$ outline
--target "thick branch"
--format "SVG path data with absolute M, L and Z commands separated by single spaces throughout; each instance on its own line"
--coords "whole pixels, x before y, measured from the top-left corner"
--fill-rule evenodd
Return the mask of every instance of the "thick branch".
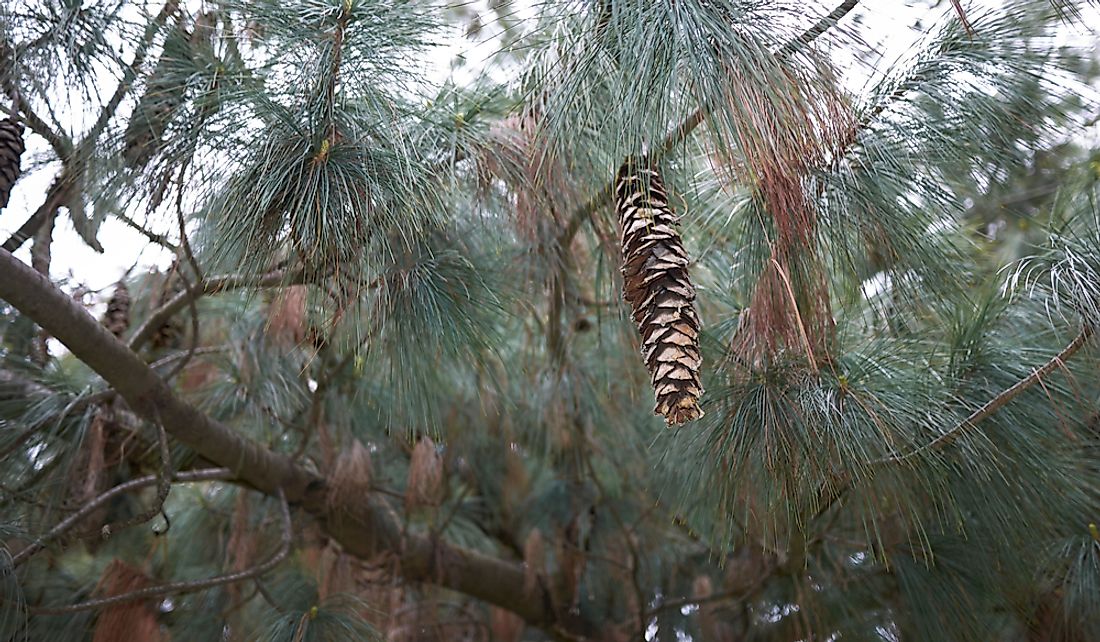
M 262 491 L 270 494 L 283 487 L 291 501 L 300 501 L 315 478 L 291 464 L 288 460 L 245 438 L 226 426 L 211 419 L 177 397 L 161 379 L 133 352 L 129 350 L 75 301 L 53 286 L 48 279 L 34 271 L 7 252 L 0 250 L 0 296 L 33 320 L 68 347 L 72 353 L 103 377 L 129 404 L 136 413 L 150 421 L 161 423 L 172 436 L 210 460 L 233 468 L 243 481 Z
M 303 505 L 348 552 L 364 558 L 388 552 L 397 556 L 402 574 L 409 580 L 435 583 L 513 612 L 533 625 L 590 637 L 597 627 L 575 614 L 555 614 L 544 588 L 533 596 L 524 591 L 524 572 L 521 565 L 448 544 L 440 539 L 403 533 L 400 520 L 379 496 L 365 493 L 350 496 L 345 503 L 328 507 L 324 481 L 296 465 L 288 458 L 275 453 L 198 411 L 175 395 L 157 374 L 67 295 L 9 253 L 0 250 L 0 296 L 55 336 L 78 358 L 104 378 L 140 416 L 162 425 L 169 434 L 207 459 L 232 470 L 238 480 L 271 496 L 283 489 L 288 500 Z M 220 289 L 258 284 L 233 280 L 220 284 Z

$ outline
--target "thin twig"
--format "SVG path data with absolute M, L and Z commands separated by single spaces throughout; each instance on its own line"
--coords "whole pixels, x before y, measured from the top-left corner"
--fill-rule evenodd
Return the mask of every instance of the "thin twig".
M 134 479 L 114 487 L 88 502 L 83 508 L 62 521 L 49 531 L 12 557 L 12 565 L 17 566 L 46 546 L 48 542 L 58 537 L 107 502 L 119 495 L 157 483 L 160 479 L 160 475 L 150 475 Z M 179 472 L 171 478 L 173 482 L 181 483 L 222 479 L 231 479 L 234 475 L 228 467 Z
M 105 539 L 118 532 L 135 525 L 147 522 L 157 516 L 162 510 L 171 488 L 172 478 L 171 461 L 166 432 L 161 424 L 157 423 L 158 444 L 160 457 L 160 469 L 157 474 L 157 497 L 150 507 L 137 515 L 116 524 L 106 524 L 100 530 L 101 535 Z
M 634 529 L 627 526 L 626 522 L 621 516 L 613 503 L 609 501 L 610 497 L 601 483 L 590 458 L 585 457 L 584 461 L 593 482 L 599 491 L 602 499 L 622 532 L 630 553 L 630 562 L 628 566 L 635 595 L 637 626 L 638 633 L 643 638 L 647 620 L 645 609 L 647 600 L 641 585 L 639 574 L 639 564 L 640 556 L 635 542 Z
M 254 583 L 257 590 L 267 603 L 279 614 L 285 614 L 285 609 L 280 605 L 278 603 L 258 578 L 253 578 Z
M 35 614 L 57 615 L 97 609 L 122 603 L 161 597 L 172 594 L 194 592 L 251 579 L 261 576 L 275 567 L 287 557 L 290 551 L 293 532 L 288 503 L 281 488 L 276 492 L 280 502 L 283 530 L 279 549 L 272 557 L 257 566 L 241 571 L 199 580 L 174 582 L 142 589 L 114 596 L 89 600 L 68 606 L 58 607 L 28 607 L 28 611 Z
M 68 138 L 55 132 L 33 112 L 26 100 L 19 98 L 16 107 L 22 114 L 22 119 L 35 132 L 47 140 L 65 166 L 43 204 L 3 245 L 3 249 L 13 253 L 27 240 L 33 236 L 45 220 L 54 213 L 67 199 L 80 158 L 97 143 L 98 138 L 118 108 L 126 94 L 132 87 L 149 48 L 160 28 L 178 8 L 178 0 L 169 0 L 152 22 L 148 25 L 131 63 L 125 70 L 121 79 L 112 96 L 100 111 L 95 123 L 75 148 Z
M 8 68 L 0 73 L 0 85 L 8 95 L 11 101 L 10 113 L 28 126 L 30 130 L 45 139 L 55 151 L 59 158 L 63 160 L 68 157 L 72 149 L 71 141 L 60 133 L 53 130 L 42 118 L 37 115 L 31 106 L 22 96 Z M 6 37 L 0 41 L 0 59 L 6 62 L 18 60 L 22 53 L 19 46 L 13 47 Z
M 1086 344 L 1093 331 L 1092 326 L 1086 325 L 1066 347 L 1046 363 L 987 402 L 954 427 L 927 444 L 903 455 L 895 454 L 871 463 L 879 463 L 883 462 L 898 463 L 929 450 L 941 450 L 952 444 L 963 432 L 972 428 L 992 415 L 1054 370 L 1059 368 Z
M 70 413 L 82 410 L 90 405 L 109 399 L 115 395 L 114 391 L 105 391 L 85 397 L 78 397 L 65 407 L 59 416 L 49 418 L 54 420 L 55 425 L 65 419 Z M 0 461 L 3 461 L 31 437 L 45 426 L 50 420 L 43 420 L 35 424 L 20 434 L 0 452 Z
M 741 602 L 758 591 L 772 574 L 775 569 L 773 564 L 769 563 L 755 580 L 750 587 L 720 592 L 704 597 L 695 597 L 664 601 L 659 605 L 646 612 L 647 619 L 651 619 L 655 615 L 660 612 L 674 609 L 679 610 L 686 606 L 699 605 L 712 602 L 733 599 Z
M 175 255 L 180 249 L 165 236 L 154 232 L 142 225 L 124 212 L 119 211 L 111 214 L 116 218 L 125 224 L 143 235 L 152 242 L 170 251 Z
M 295 285 L 310 282 L 311 278 L 303 271 L 292 271 L 285 269 L 279 269 L 260 276 L 230 274 L 212 277 L 204 280 L 191 289 L 185 289 L 154 311 L 134 333 L 127 347 L 136 352 L 152 337 L 155 332 L 175 314 L 192 301 L 205 295 L 251 287 L 277 287 Z
M 190 356 L 196 356 L 221 353 L 229 351 L 233 348 L 227 346 L 208 346 L 195 349 L 192 355 L 190 350 L 182 350 L 168 355 L 149 364 L 150 368 L 156 370 Z
M 100 134 L 114 115 L 125 96 L 134 85 L 134 81 L 141 69 L 148 51 L 160 29 L 178 9 L 178 0 L 168 0 L 154 19 L 147 25 L 141 41 L 138 46 L 133 59 L 124 71 L 121 79 L 112 96 L 100 112 L 95 123 L 80 143 L 80 148 L 90 147 L 95 144 Z
M 199 264 L 194 254 L 186 231 L 185 220 L 183 213 L 182 204 L 184 188 L 184 180 L 188 169 L 193 158 L 193 152 L 182 165 L 177 180 L 176 214 L 178 227 L 180 236 L 180 245 L 187 260 L 196 275 L 196 279 L 201 283 L 204 279 L 204 273 Z
M 182 269 L 177 271 L 177 276 L 183 281 L 186 291 L 192 294 L 188 299 L 191 324 L 191 335 L 188 349 L 180 361 L 164 377 L 165 381 L 170 381 L 187 366 L 198 347 L 200 330 L 198 313 L 196 300 L 198 296 L 193 290 L 194 288 Z M 186 236 L 182 237 L 186 245 Z M 201 280 L 201 274 L 197 277 Z
M 58 209 L 68 198 L 71 185 L 68 179 L 68 171 L 63 169 L 48 190 L 42 205 L 4 242 L 2 248 L 9 252 L 15 252 L 28 240 L 33 237 L 44 222 L 56 213 Z
M 1046 363 L 990 400 L 954 427 L 927 444 L 905 454 L 894 454 L 869 462 L 873 465 L 903 462 L 919 454 L 932 450 L 941 450 L 951 445 L 965 431 L 971 429 L 994 414 L 1049 373 L 1060 367 L 1084 346 L 1095 330 L 1087 324 L 1066 347 Z M 822 488 L 819 494 L 819 508 L 812 519 L 818 519 L 839 502 L 850 489 L 852 482 L 852 477 L 845 472 L 831 484 Z

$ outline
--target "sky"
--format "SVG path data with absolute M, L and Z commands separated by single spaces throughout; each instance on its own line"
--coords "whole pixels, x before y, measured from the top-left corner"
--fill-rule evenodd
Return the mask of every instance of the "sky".
M 139 233 L 114 218 L 105 221 L 98 236 L 107 251 L 101 255 L 88 247 L 77 235 L 64 211 L 55 228 L 51 274 L 54 279 L 68 279 L 70 284 L 81 283 L 94 293 L 89 301 L 96 313 L 110 295 L 112 285 L 129 270 L 168 265 L 172 258 L 169 253 L 151 244 Z M 951 7 L 946 0 L 929 12 L 927 3 L 914 0 L 865 0 L 860 4 L 858 23 L 851 14 L 840 25 L 858 33 L 868 46 L 878 48 L 883 60 L 890 61 L 903 54 L 922 34 L 911 27 L 920 20 L 926 27 Z M 14 189 L 9 204 L 0 214 L 0 238 L 6 238 L 26 220 L 40 204 L 57 170 L 57 163 L 42 164 L 42 159 L 48 158 L 48 147 L 43 139 L 28 133 L 25 137 L 27 148 L 23 163 L 25 174 Z M 460 81 L 473 78 L 500 45 L 494 34 L 494 25 L 490 22 L 476 39 L 466 38 L 464 25 L 457 24 L 442 45 L 431 51 L 429 77 L 440 83 L 450 77 Z M 845 81 L 854 92 L 868 80 L 869 69 L 854 62 L 853 55 L 844 63 L 850 69 Z M 476 13 L 489 16 L 484 0 L 454 4 L 468 17 Z M 1080 27 L 1067 28 L 1065 38 L 1079 42 L 1095 42 L 1095 37 Z M 801 2 L 815 15 L 821 15 L 835 6 L 837 0 Z M 175 239 L 174 222 L 152 221 L 150 227 Z M 1085 18 L 1085 27 L 1100 32 L 1100 14 L 1094 7 Z M 973 10 L 1001 4 L 1001 0 L 977 0 L 966 4 Z M 519 17 L 532 16 L 532 3 L 517 2 Z M 114 90 L 114 79 L 105 75 L 104 93 Z M 16 255 L 29 262 L 29 242 Z M 63 112 L 79 113 L 81 105 L 69 105 Z

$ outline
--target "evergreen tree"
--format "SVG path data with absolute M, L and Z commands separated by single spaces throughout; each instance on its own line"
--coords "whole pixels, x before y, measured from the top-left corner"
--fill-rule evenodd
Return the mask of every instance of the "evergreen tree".
M 568 0 L 534 3 L 337 0 L 31 1 L 0 6 L 0 79 L 10 117 L 0 123 L 0 218 L 15 231 L 0 252 L 0 638 L 35 640 L 501 640 L 821 640 L 1100 640 L 1100 364 L 1093 334 L 1100 321 L 1100 171 L 1085 132 L 1096 125 L 1091 52 L 1066 44 L 1066 34 L 1086 34 L 1089 2 L 929 3 L 920 41 L 897 60 L 876 60 L 857 0 L 841 0 L 807 17 L 804 4 L 767 0 Z M 101 225 L 121 220 L 172 261 L 165 270 L 134 267 L 97 296 L 50 271 L 59 217 L 93 250 L 119 252 Z M 497 51 L 482 70 L 458 60 L 448 83 L 425 81 L 428 62 L 457 30 Z M 7 204 L 34 177 L 50 181 L 32 213 Z M 875 62 L 866 87 L 853 81 L 854 59 Z

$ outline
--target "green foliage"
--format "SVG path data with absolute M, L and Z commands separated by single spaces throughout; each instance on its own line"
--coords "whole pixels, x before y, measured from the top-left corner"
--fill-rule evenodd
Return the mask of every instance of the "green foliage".
M 37 1 L 24 10 L 0 8 L 0 34 L 19 54 L 4 72 L 44 123 L 75 141 L 72 155 L 51 157 L 77 176 L 68 215 L 93 247 L 101 221 L 122 216 L 165 233 L 190 284 L 207 283 L 194 307 L 196 350 L 140 351 L 180 395 L 212 418 L 390 510 L 403 531 L 440 544 L 437 566 L 407 582 L 395 553 L 355 560 L 306 515 L 295 512 L 291 555 L 261 576 L 141 603 L 171 639 L 285 640 L 444 639 L 467 624 L 484 640 L 497 621 L 487 605 L 442 587 L 475 553 L 524 572 L 562 619 L 618 626 L 627 639 L 1086 640 L 1100 636 L 1100 483 L 1096 330 L 1100 322 L 1100 185 L 1092 142 L 1078 127 L 1096 109 L 1088 85 L 1098 74 L 1086 51 L 1063 44 L 1066 17 L 1045 0 L 1020 0 L 991 11 L 969 10 L 970 33 L 949 8 L 914 48 L 869 70 L 842 65 L 861 28 L 847 23 L 811 44 L 801 7 L 782 2 L 721 0 L 510 3 L 462 6 L 358 0 L 220 1 L 153 19 L 140 3 Z M 253 568 L 280 549 L 276 504 L 230 482 L 177 483 L 153 520 L 104 538 L 96 529 L 156 506 L 152 484 L 114 499 L 25 564 L 12 568 L 10 556 L 100 492 L 159 470 L 154 429 L 109 395 L 97 375 L 56 345 L 46 360 L 34 321 L 0 303 L 0 638 L 90 640 L 105 611 L 36 616 L 32 610 L 102 597 L 105 568 L 121 559 L 153 583 L 199 580 Z M 658 157 L 684 232 L 703 325 L 705 418 L 673 432 L 649 414 L 652 395 L 620 291 L 618 234 L 601 193 L 624 156 L 645 150 Z M 475 13 L 499 54 L 474 80 L 427 78 L 425 61 Z M 760 306 L 762 280 L 777 270 L 802 338 L 750 356 L 738 347 Z M 441 488 L 439 505 L 412 502 L 416 444 L 433 438 Z M 126 273 L 134 298 L 131 333 L 163 304 L 164 275 Z M 104 78 L 122 78 L 145 40 L 149 49 L 119 107 L 89 88 Z M 173 441 L 173 471 L 212 466 Z M 1035 379 L 1031 374 L 1082 335 L 1081 345 Z M 545 640 L 565 632 L 529 626 L 522 640 Z M 352 452 L 363 458 L 353 480 L 338 479 Z M 1002 405 L 999 396 L 1022 381 L 1020 394 Z

